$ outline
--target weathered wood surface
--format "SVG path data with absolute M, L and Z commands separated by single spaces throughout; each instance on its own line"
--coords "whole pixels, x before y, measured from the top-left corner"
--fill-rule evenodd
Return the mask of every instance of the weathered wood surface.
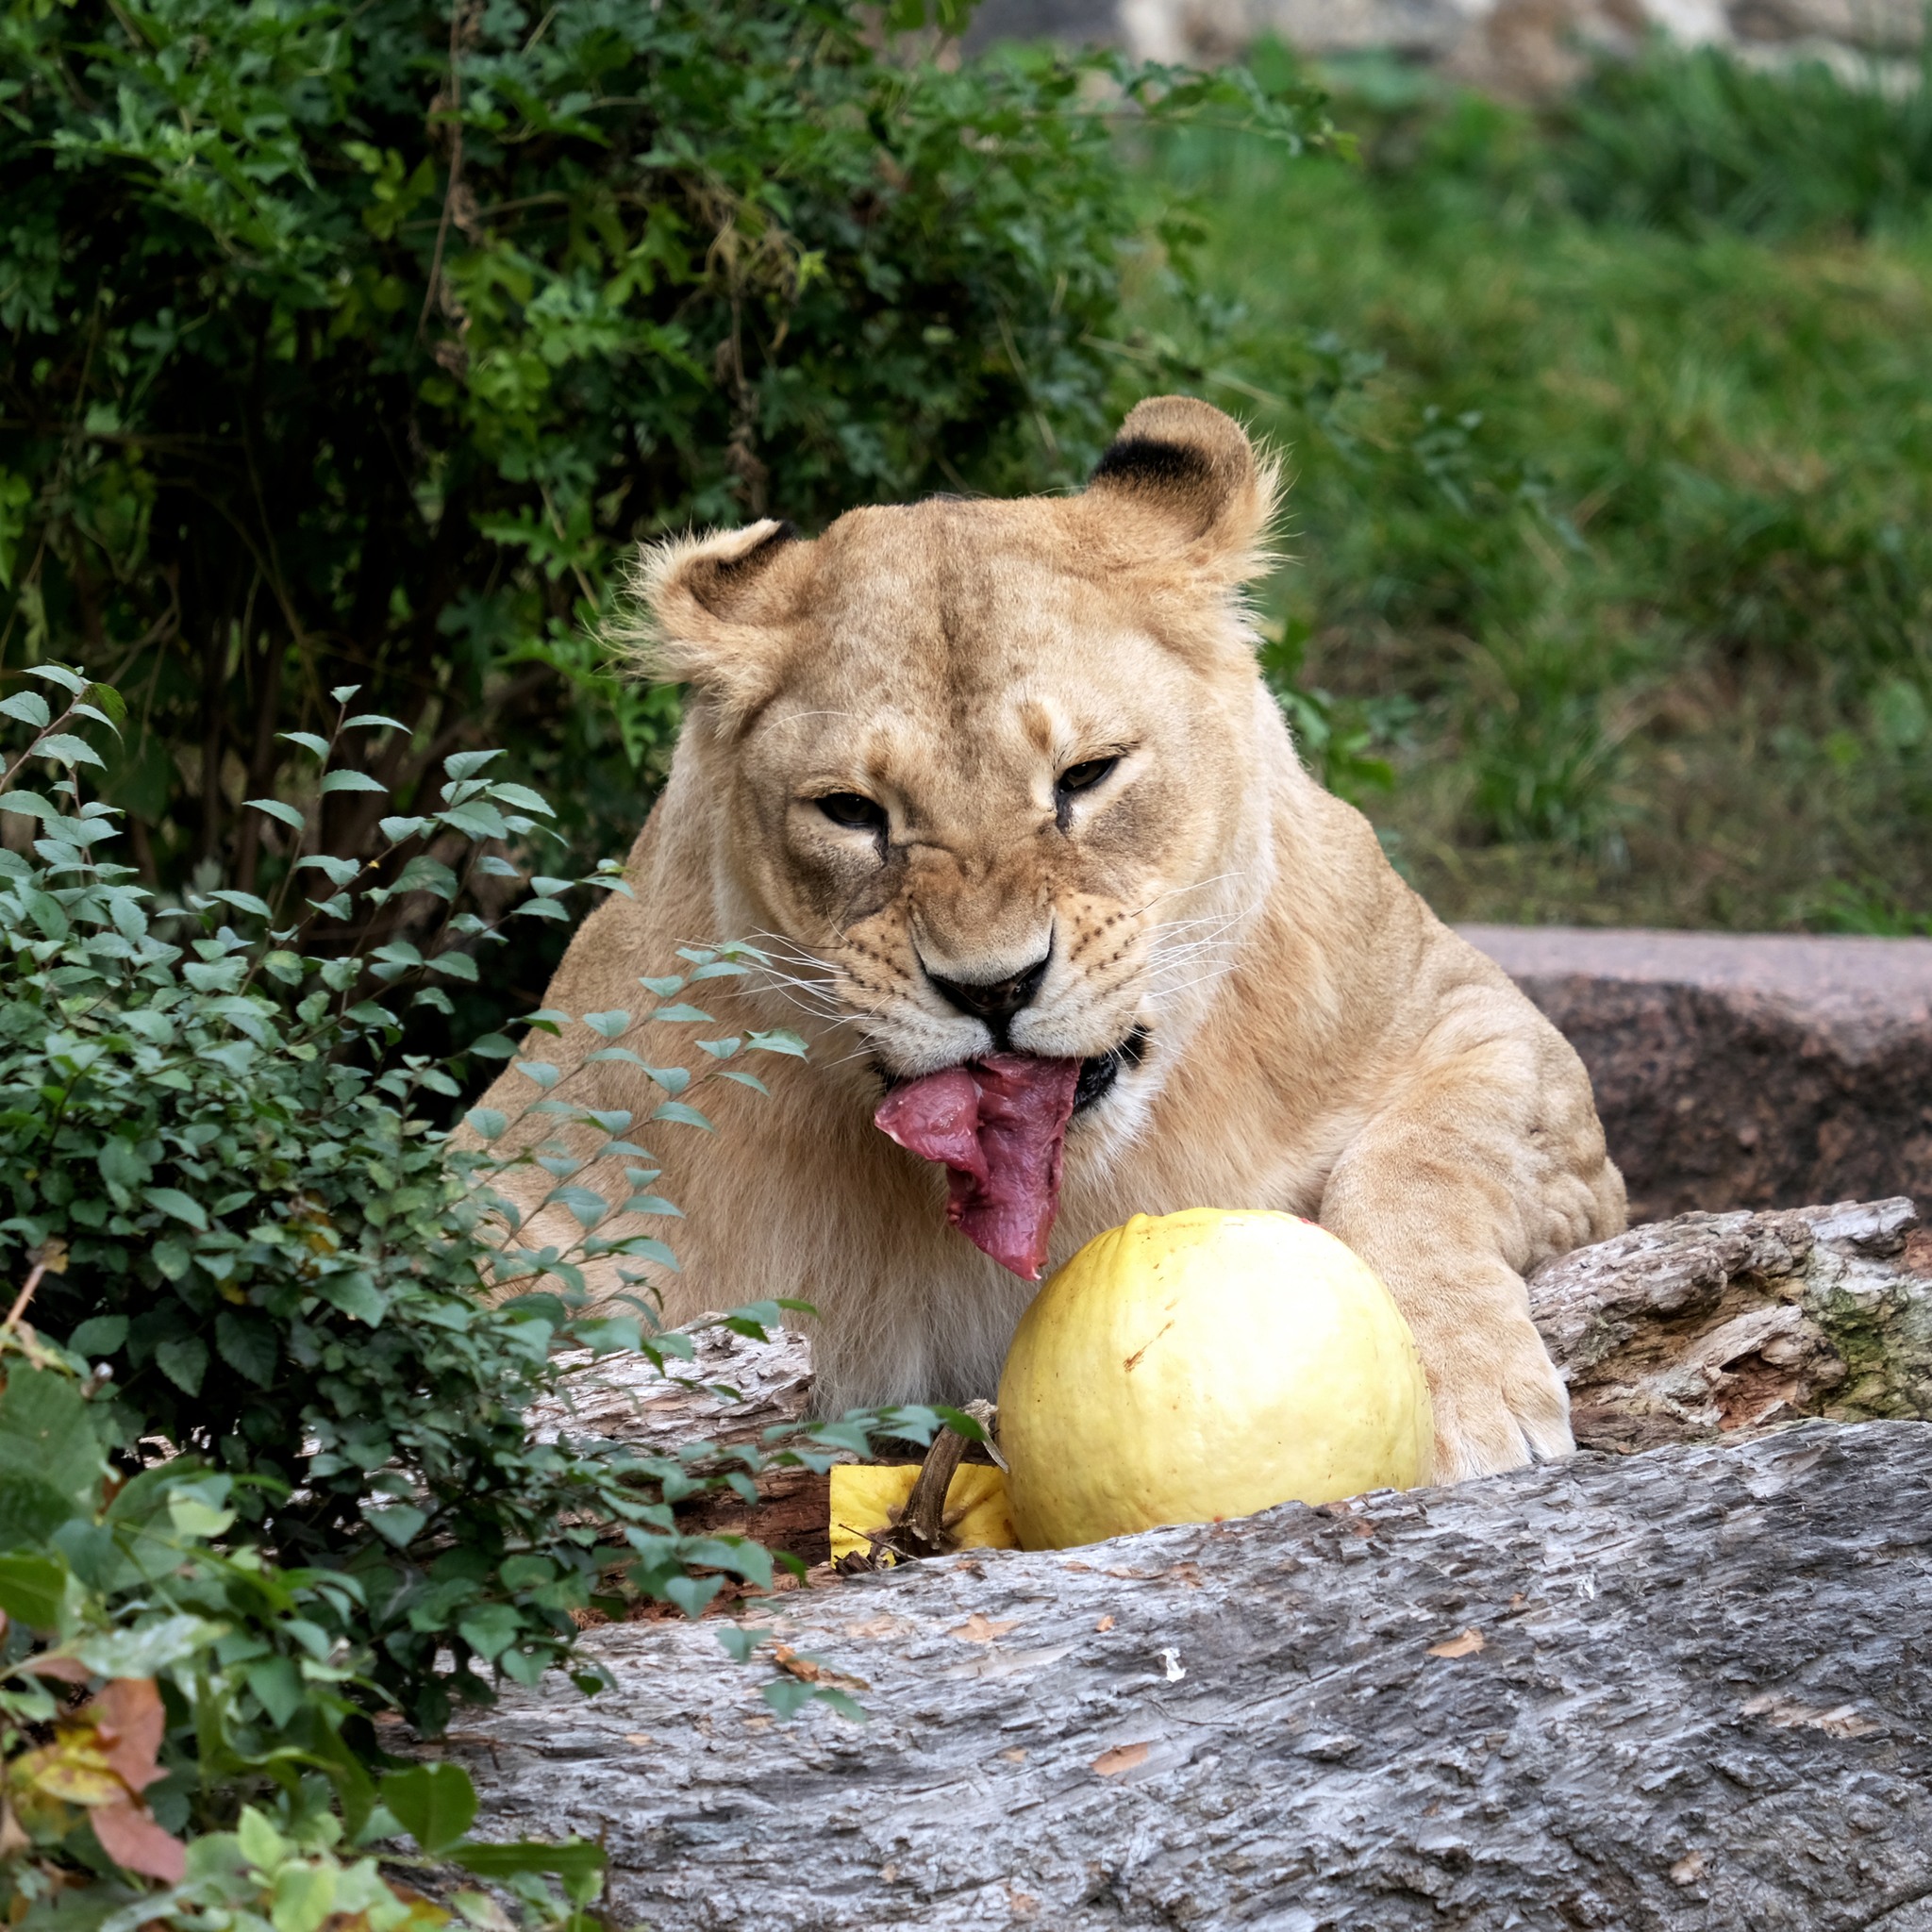
M 1575 1460 L 1445 1490 L 1377 1494 L 1324 1513 L 1292 1504 L 1239 1523 L 1162 1530 L 1079 1551 L 958 1557 L 784 1597 L 770 1637 L 863 1684 L 864 1724 L 815 1707 L 786 1727 L 759 1701 L 771 1664 L 731 1665 L 705 1624 L 629 1624 L 590 1634 L 618 1687 L 587 1703 L 561 1682 L 466 1721 L 446 1747 L 477 1779 L 487 1835 L 585 1833 L 609 1849 L 613 1920 L 675 1932 L 824 1932 L 903 1926 L 1394 1932 L 1399 1928 L 1662 1928 L 1662 1932 L 1932 1932 L 1932 1425 L 1808 1422 L 1746 1441 Z
M 1712 1441 L 1728 1433 L 1815 1414 L 1846 1421 L 1895 1416 L 1932 1420 L 1932 1244 L 1908 1199 L 1794 1209 L 1687 1214 L 1631 1231 L 1546 1264 L 1529 1283 L 1533 1315 L 1571 1390 L 1574 1431 L 1583 1446 L 1637 1450 L 1673 1441 Z
M 1932 1419 L 1932 1238 L 1920 1231 L 1912 1204 L 1905 1198 L 1796 1209 L 1683 1214 L 1546 1263 L 1530 1283 L 1532 1313 L 1571 1389 L 1578 1442 L 1587 1447 L 1631 1449 L 1714 1440 L 1738 1429 L 1818 1414 L 1850 1421 L 1890 1416 Z M 729 1382 L 746 1398 L 736 1407 L 701 1389 L 669 1389 L 643 1361 L 616 1358 L 588 1366 L 572 1378 L 574 1413 L 548 1407 L 538 1418 L 543 1434 L 564 1427 L 660 1448 L 707 1438 L 740 1441 L 806 1412 L 812 1390 L 808 1341 L 784 1331 L 761 1344 L 709 1328 L 697 1337 L 698 1360 L 678 1372 L 698 1383 Z
M 621 1441 L 645 1451 L 666 1451 L 705 1440 L 725 1443 L 754 1441 L 767 1426 L 798 1420 L 808 1407 L 811 1386 L 810 1350 L 804 1336 L 782 1329 L 761 1343 L 719 1327 L 692 1324 L 693 1360 L 671 1364 L 675 1380 L 668 1380 L 643 1357 L 615 1355 L 574 1366 L 564 1378 L 564 1399 L 534 1406 L 529 1415 L 537 1438 L 551 1441 L 560 1433 Z

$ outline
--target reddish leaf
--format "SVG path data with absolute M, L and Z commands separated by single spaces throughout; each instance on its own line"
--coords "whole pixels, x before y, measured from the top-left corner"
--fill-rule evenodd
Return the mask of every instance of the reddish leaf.
M 185 1846 L 158 1824 L 144 1807 L 125 1800 L 93 1808 L 89 1815 L 96 1836 L 104 1851 L 124 1870 L 171 1885 L 180 1883 L 185 1875 Z
M 85 1684 L 90 1674 L 85 1666 L 74 1657 L 48 1653 L 27 1657 L 18 1668 L 23 1671 L 72 1684 Z
M 165 1713 L 158 1690 L 153 1679 L 116 1679 L 106 1685 L 90 1705 L 88 1714 L 93 1718 L 107 1762 L 131 1791 L 137 1794 L 163 1774 L 157 1761 L 165 1728 Z

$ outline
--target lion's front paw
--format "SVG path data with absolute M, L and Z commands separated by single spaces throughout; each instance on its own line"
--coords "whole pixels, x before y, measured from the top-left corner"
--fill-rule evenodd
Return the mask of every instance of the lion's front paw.
M 1436 1482 L 1447 1484 L 1574 1453 L 1567 1391 L 1532 1324 L 1525 1316 L 1458 1335 L 1449 1358 L 1427 1361 L 1435 1426 Z

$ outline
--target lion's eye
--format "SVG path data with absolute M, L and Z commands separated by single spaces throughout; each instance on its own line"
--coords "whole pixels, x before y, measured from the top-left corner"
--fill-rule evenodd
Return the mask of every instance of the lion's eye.
M 886 829 L 888 819 L 884 808 L 871 798 L 858 792 L 841 791 L 819 796 L 815 802 L 823 814 L 835 824 L 876 832 Z
M 1063 793 L 1081 792 L 1096 787 L 1116 768 L 1121 759 L 1117 755 L 1082 761 L 1064 770 L 1057 782 L 1057 789 Z

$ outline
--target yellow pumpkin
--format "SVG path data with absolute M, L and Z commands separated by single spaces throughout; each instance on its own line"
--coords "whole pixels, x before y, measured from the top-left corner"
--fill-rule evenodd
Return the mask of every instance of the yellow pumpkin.
M 1199 1208 L 1160 1217 L 1139 1216 L 1090 1241 L 1049 1280 L 1020 1321 L 999 1390 L 999 1443 L 1010 1469 L 1006 1489 L 1023 1547 L 1064 1548 L 1160 1524 L 1240 1517 L 1291 1499 L 1315 1505 L 1379 1488 L 1408 1488 L 1430 1479 L 1433 1430 L 1426 1383 L 1412 1336 L 1386 1287 L 1346 1245 L 1318 1226 L 1289 1214 Z

